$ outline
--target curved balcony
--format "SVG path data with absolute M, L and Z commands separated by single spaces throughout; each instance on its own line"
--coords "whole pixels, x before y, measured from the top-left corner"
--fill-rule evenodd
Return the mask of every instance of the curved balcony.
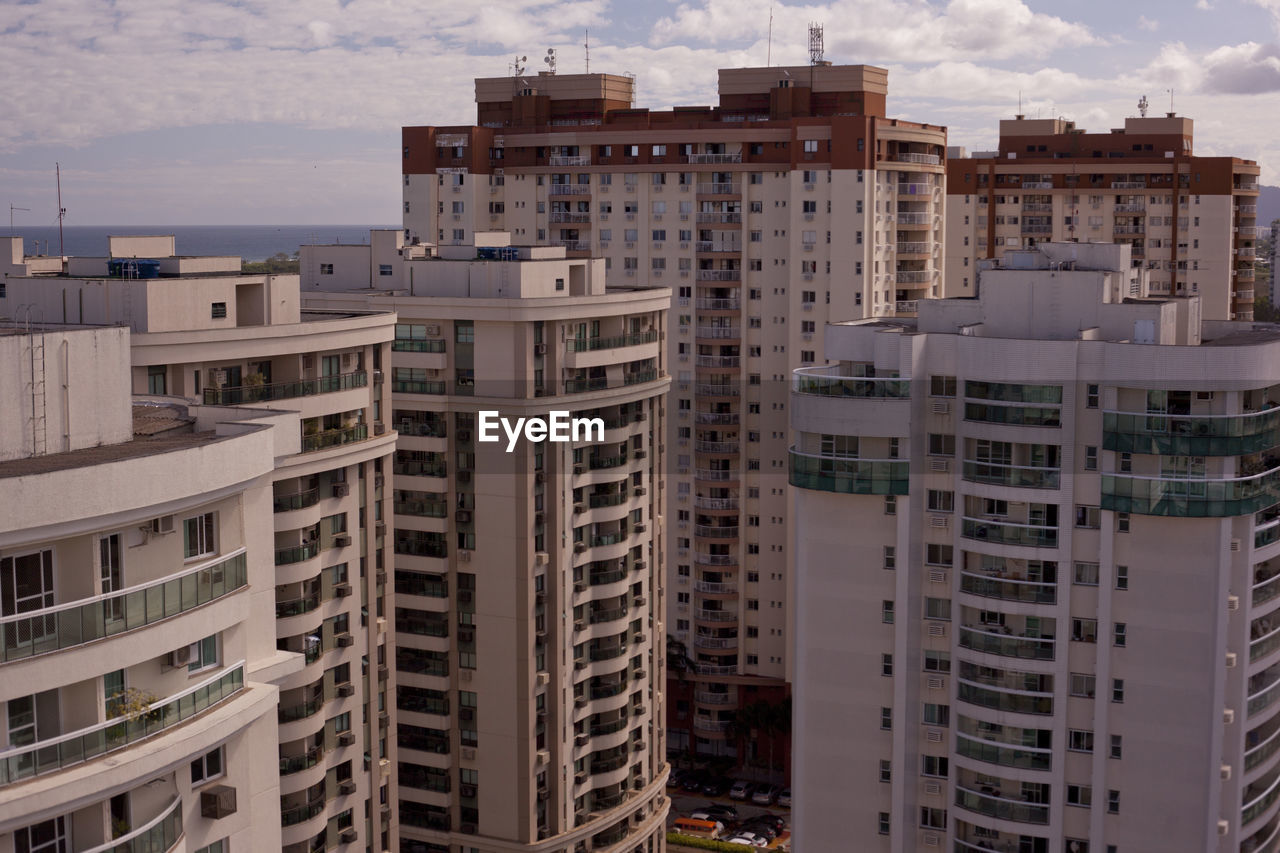
M 282 619 L 306 614 L 320 607 L 321 599 L 319 589 L 307 595 L 283 601 L 276 600 L 276 619 Z
M 709 368 L 739 368 L 741 361 L 740 356 L 704 355 L 698 355 L 694 358 L 696 367 Z
M 695 393 L 700 396 L 707 397 L 736 397 L 740 396 L 740 387 L 735 384 L 727 384 L 697 383 L 695 386 Z
M 122 590 L 22 614 L 0 618 L 0 663 L 63 650 L 140 628 L 182 614 L 247 586 L 246 555 L 243 547 L 230 554 L 151 582 Z
M 695 552 L 694 557 L 695 563 L 708 566 L 725 566 L 734 567 L 738 565 L 738 560 L 735 555 L 719 554 L 715 554 L 700 552 Z
M 306 561 L 317 556 L 320 550 L 320 545 L 317 541 L 303 544 L 298 546 L 276 549 L 275 554 L 275 566 L 281 566 L 288 565 Z
M 737 425 L 740 421 L 740 414 L 736 412 L 720 412 L 698 411 L 694 413 L 695 422 L 699 424 L 716 425 Z
M 308 718 L 317 713 L 325 704 L 324 695 L 319 695 L 309 700 L 288 706 L 282 705 L 278 707 L 278 722 L 282 724 L 294 722 Z
M 694 721 L 694 728 L 699 731 L 718 733 L 727 732 L 732 725 L 732 721 L 726 720 L 715 720 L 699 716 L 695 716 Z
M 435 353 L 446 353 L 446 341 L 442 339 L 414 339 L 398 338 L 392 341 L 392 352 Z
M 1055 640 L 1051 638 L 1018 636 L 1001 634 L 969 626 L 961 626 L 959 642 L 960 647 L 978 652 L 1019 659 L 1049 661 L 1054 659 Z
M 156 816 L 139 828 L 117 837 L 105 844 L 84 849 L 83 853 L 166 853 L 176 847 L 183 834 L 182 811 L 182 800 L 180 795 L 175 795 L 171 802 Z
M 904 399 L 910 397 L 911 380 L 894 377 L 860 377 L 843 375 L 837 372 L 844 368 L 836 366 L 800 368 L 793 371 L 792 389 L 795 393 L 816 396 L 868 399 Z
M 696 618 L 703 621 L 710 622 L 731 622 L 737 620 L 737 613 L 733 611 L 715 610 L 699 609 L 696 613 Z
M 1268 655 L 1280 648 L 1280 627 L 1276 627 L 1250 641 L 1250 662 L 1255 661 Z
M 719 706 L 732 704 L 736 698 L 733 694 L 726 692 L 700 691 L 695 691 L 695 701 L 700 704 L 709 705 L 715 705 Z
M 1269 776 L 1263 776 L 1248 786 L 1242 794 L 1243 806 L 1241 812 L 1241 828 L 1259 817 L 1280 798 L 1280 769 L 1276 769 Z
M 277 513 L 293 511 L 308 508 L 317 504 L 320 499 L 320 493 L 318 488 L 314 488 L 288 495 L 277 496 L 273 497 L 273 512 Z
M 724 665 L 701 663 L 695 663 L 695 670 L 696 674 L 704 676 L 712 676 L 735 675 L 738 671 L 737 665 Z
M 1001 797 L 999 790 L 976 791 L 957 786 L 956 791 L 955 805 L 973 812 L 1001 819 L 1024 823 L 1045 824 L 1049 823 L 1049 805 L 1029 803 Z
M 1050 770 L 1052 762 L 1052 750 L 1023 747 L 1016 747 L 972 737 L 957 732 L 956 754 L 974 760 L 1003 767 L 1036 770 Z
M 300 755 L 283 757 L 279 758 L 279 775 L 284 776 L 294 774 L 313 767 L 323 758 L 324 752 L 323 747 L 318 745 L 310 748 Z
M 1037 604 L 1055 604 L 1057 584 L 1013 578 L 978 575 L 962 571 L 960 575 L 960 588 L 962 592 L 983 597 L 1009 601 Z
M 795 487 L 848 494 L 907 495 L 909 487 L 910 464 L 908 460 L 887 460 L 857 459 L 817 455 L 797 450 L 793 447 L 789 449 L 789 483 Z
M 739 498 L 715 498 L 696 495 L 694 499 L 695 508 L 716 511 L 735 511 L 739 509 Z
M 311 452 L 363 441 L 368 439 L 368 424 L 355 424 L 351 426 L 322 431 L 311 435 L 303 435 L 301 442 L 301 453 Z
M 1104 448 L 1108 450 L 1157 455 L 1235 456 L 1261 452 L 1280 445 L 1280 407 L 1240 414 L 1192 415 L 1129 412 L 1110 410 L 1103 411 Z
M 658 338 L 658 332 L 655 328 L 647 331 L 605 337 L 583 338 L 571 338 L 566 343 L 566 351 L 572 353 L 587 352 L 636 346 L 656 342 Z
M 718 526 L 695 524 L 694 529 L 695 536 L 703 538 L 720 539 L 734 539 L 738 538 L 739 530 L 738 526 Z
M 1156 477 L 1109 473 L 1102 475 L 1102 509 L 1146 515 L 1181 517 L 1228 517 L 1252 514 L 1280 502 L 1280 465 L 1258 474 L 1245 477 L 1213 479 Z
M 733 482 L 738 479 L 738 474 L 736 470 L 730 469 L 715 469 L 697 468 L 695 471 L 695 479 L 709 482 L 722 483 Z
M 244 661 L 239 661 L 223 671 L 180 693 L 153 703 L 136 716 L 116 718 L 74 732 L 16 747 L 0 752 L 0 785 L 6 785 L 26 779 L 54 772 L 82 763 L 143 741 L 195 717 L 239 692 L 245 685 Z
M 694 580 L 694 587 L 695 591 L 709 594 L 735 594 L 739 591 L 736 583 L 718 583 L 699 580 Z
M 1275 755 L 1280 746 L 1280 720 L 1273 718 L 1269 723 L 1248 734 L 1246 741 L 1246 750 L 1244 754 L 1244 767 L 1247 772 L 1257 767 Z
M 1011 487 L 1045 489 L 1058 489 L 1060 481 L 1060 468 L 1020 466 L 965 460 L 963 464 L 962 477 L 965 481 Z
M 326 804 L 326 798 L 322 795 L 305 804 L 281 810 L 281 825 L 285 827 L 294 826 L 305 822 L 315 817 L 324 811 Z
M 736 650 L 738 647 L 738 638 L 734 637 L 730 638 L 710 637 L 699 635 L 695 635 L 694 640 L 694 646 L 705 650 L 720 651 L 725 651 Z
M 204 405 L 232 405 L 290 399 L 364 387 L 368 385 L 368 376 L 364 370 L 351 373 L 306 380 L 266 385 L 248 385 L 203 389 Z
M 964 419 L 968 421 L 1016 426 L 1049 427 L 1058 429 L 1061 425 L 1061 412 L 1059 408 L 1036 406 L 1006 405 L 995 403 L 987 403 L 965 402 Z
M 1058 528 L 964 517 L 962 521 L 961 535 L 966 538 L 1006 545 L 1018 545 L 1042 548 L 1056 548 L 1058 544 Z
M 998 689 L 958 679 L 958 700 L 976 706 L 1000 711 L 1034 715 L 1051 715 L 1053 711 L 1053 694 L 1024 691 L 1013 691 Z

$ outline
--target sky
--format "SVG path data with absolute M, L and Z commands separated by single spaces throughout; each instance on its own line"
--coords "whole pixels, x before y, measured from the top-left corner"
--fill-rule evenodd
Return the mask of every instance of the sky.
M 714 104 L 717 68 L 807 63 L 807 24 L 823 24 L 827 61 L 881 65 L 889 69 L 888 115 L 948 126 L 950 144 L 978 151 L 995 147 L 999 121 L 1021 110 L 1030 117 L 1063 116 L 1094 132 L 1121 125 L 1146 94 L 1156 115 L 1172 107 L 1195 120 L 1195 153 L 1258 159 L 1266 185 L 1280 180 L 1280 0 L 845 0 L 808 4 L 761 0 L 489 0 L 467 3 L 413 0 L 0 0 L 0 185 L 0 216 L 12 204 L 17 228 L 56 223 L 55 163 L 60 163 L 67 225 L 392 224 L 400 221 L 399 128 L 407 124 L 474 124 L 473 77 L 507 75 L 516 56 L 528 56 L 528 74 L 542 69 L 547 48 L 555 48 L 561 73 L 585 71 L 584 42 L 589 40 L 591 70 L 635 74 L 639 107 Z

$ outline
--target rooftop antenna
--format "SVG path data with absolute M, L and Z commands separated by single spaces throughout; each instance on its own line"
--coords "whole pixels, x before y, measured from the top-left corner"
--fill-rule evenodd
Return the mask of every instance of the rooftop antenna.
M 586 73 L 589 74 L 589 30 L 584 30 L 584 43 L 585 59 Z
M 809 45 L 809 57 L 811 66 L 815 66 L 822 63 L 824 55 L 824 43 L 823 26 L 819 23 L 810 23 L 808 27 Z
M 64 256 L 63 221 L 66 214 L 66 210 L 62 205 L 61 201 L 60 180 L 60 164 L 56 163 L 57 192 L 58 208 L 59 237 L 60 243 L 60 256 Z
M 544 63 L 547 64 L 549 72 L 553 76 L 556 72 L 556 53 L 554 48 L 548 48 L 546 56 L 544 56 Z
M 1143 94 L 1137 104 L 1141 117 L 1145 118 L 1147 115 L 1149 107 L 1149 103 L 1145 94 Z
M 773 17 L 772 6 L 770 6 L 769 13 L 767 52 L 767 60 L 766 65 L 771 67 L 771 50 Z
M 17 211 L 31 212 L 28 208 L 17 207 L 11 203 L 9 204 L 10 211 L 10 236 L 12 236 L 14 231 L 14 212 Z
M 520 77 L 525 73 L 526 69 L 524 64 L 527 60 L 527 56 L 518 56 L 508 65 L 512 72 L 513 77 Z
M 1174 117 L 1175 114 L 1174 109 L 1174 90 L 1175 89 L 1171 88 L 1166 90 L 1169 94 L 1170 98 L 1170 107 L 1168 117 Z

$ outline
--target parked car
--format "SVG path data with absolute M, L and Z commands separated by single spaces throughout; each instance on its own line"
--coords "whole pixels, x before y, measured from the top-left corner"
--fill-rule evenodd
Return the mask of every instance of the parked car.
M 731 799 L 740 800 L 748 800 L 756 788 L 755 783 L 744 780 L 736 780 L 731 787 L 728 794 Z
M 752 802 L 758 805 L 773 805 L 782 789 L 777 785 L 767 785 L 756 790 L 752 797 Z
M 713 803 L 698 809 L 691 813 L 691 817 L 711 820 L 715 820 L 723 822 L 730 821 L 736 821 L 738 814 L 737 809 L 730 805 L 718 804 Z
M 667 788 L 680 788 L 684 777 L 688 771 L 679 768 L 675 768 L 670 771 L 666 784 Z
M 731 784 L 731 780 L 721 777 L 712 776 L 705 781 L 702 787 L 702 793 L 708 796 L 723 796 L 726 792 Z
M 741 834 L 745 832 L 750 832 L 756 835 L 764 837 L 767 841 L 771 841 L 778 836 L 777 830 L 767 822 L 752 820 L 739 825 L 737 834 Z
M 779 834 L 786 826 L 786 820 L 780 816 L 768 813 L 763 813 L 751 818 L 750 823 L 763 823 L 771 826 Z
M 706 771 L 692 770 L 683 776 L 681 782 L 681 788 L 686 791 L 697 792 L 701 790 L 703 785 L 709 777 Z
M 741 832 L 728 839 L 728 843 L 736 844 L 740 844 L 757 848 L 767 847 L 769 842 L 764 837 L 751 832 Z
M 780 793 L 777 799 L 776 804 L 783 807 L 790 808 L 792 803 L 791 796 L 791 789 L 786 786 Z

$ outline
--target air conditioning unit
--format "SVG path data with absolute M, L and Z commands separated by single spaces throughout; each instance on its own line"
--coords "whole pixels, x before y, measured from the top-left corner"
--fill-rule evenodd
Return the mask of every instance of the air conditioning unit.
M 644 571 L 647 569 L 647 565 L 646 561 L 642 560 L 636 560 L 633 567 L 635 571 Z
M 461 758 L 465 760 L 475 760 L 476 756 L 476 751 L 474 748 L 464 747 L 461 750 Z
M 927 680 L 927 688 L 931 690 L 939 690 L 945 688 L 945 682 L 943 678 L 939 677 L 929 677 Z
M 534 517 L 534 521 L 535 525 L 543 525 L 545 522 L 545 513 L 541 512 L 537 512 Z
M 347 534 L 341 534 L 334 537 L 333 542 L 334 547 L 347 547 L 351 545 L 352 541 L 351 536 Z
M 459 826 L 459 831 L 465 834 L 473 834 L 477 833 L 478 829 L 477 825 L 473 823 L 461 823 Z
M 575 513 L 584 513 L 587 509 L 587 505 L 583 503 L 574 503 L 573 509 Z
M 350 795 L 356 793 L 357 787 L 355 781 L 345 781 L 339 784 L 339 793 L 343 795 Z
M 574 625 L 574 629 L 578 631 L 586 630 L 587 623 L 583 620 L 575 620 Z
M 542 551 L 537 551 L 534 556 L 534 564 L 540 566 L 546 566 L 549 562 L 549 553 Z
M 346 497 L 349 493 L 349 484 L 345 482 L 336 482 L 332 484 L 332 495 L 339 498 Z
M 1225 708 L 1223 711 L 1222 717 L 1224 725 L 1230 725 L 1234 723 L 1235 717 L 1235 711 L 1230 708 Z
M 386 681 L 389 677 L 389 667 L 384 664 L 377 667 L 377 677 L 379 681 Z
M 168 656 L 168 665 L 172 667 L 186 666 L 196 659 L 199 655 L 200 643 L 194 643 L 170 652 Z
M 1227 781 L 1231 779 L 1232 773 L 1232 765 L 1224 764 L 1220 766 L 1220 779 L 1223 781 Z
M 549 763 L 550 758 L 550 754 L 548 750 L 539 750 L 536 754 L 536 763 L 539 765 L 545 765 Z
M 935 743 L 939 743 L 943 742 L 943 732 L 938 729 L 927 729 L 925 736 L 927 742 Z
M 165 534 L 173 532 L 174 528 L 174 515 L 165 515 L 152 520 L 151 525 L 151 532 L 154 534 Z
M 351 595 L 352 590 L 349 583 L 342 583 L 334 586 L 333 591 L 335 597 L 346 597 Z
M 339 697 L 349 697 L 354 695 L 354 685 L 349 682 L 340 683 L 336 688 L 336 692 Z
M 384 422 L 374 422 L 373 427 L 373 434 L 376 436 L 380 436 L 385 434 L 387 430 L 386 426 Z
M 351 647 L 354 643 L 354 637 L 348 633 L 344 633 L 336 636 L 335 640 L 338 647 Z
M 585 707 L 588 701 L 587 697 L 584 695 L 580 695 L 575 697 L 574 703 L 577 708 Z
M 1227 652 L 1225 656 L 1225 664 L 1227 668 L 1233 668 L 1237 666 L 1238 660 L 1238 655 L 1233 652 Z
M 540 484 L 545 482 L 546 476 L 545 471 L 539 470 L 535 472 L 534 478 L 535 482 Z
M 930 459 L 930 472 L 945 473 L 949 470 L 949 460 L 945 459 Z
M 934 528 L 947 528 L 949 523 L 947 515 L 932 515 L 930 518 L 930 526 Z
M 455 520 L 459 523 L 470 523 L 472 520 L 471 510 L 461 509 L 455 512 Z
M 639 680 L 644 680 L 647 676 L 647 671 L 643 669 L 637 669 L 634 673 L 634 679 Z
M 375 384 L 383 382 L 384 378 L 383 370 L 373 370 L 373 380 Z
M 945 571 L 941 570 L 930 570 L 929 577 L 930 582 L 944 584 L 947 582 L 947 575 Z
M 942 790 L 941 784 L 937 782 L 927 782 L 924 786 L 924 793 L 931 795 L 937 795 L 941 794 Z
M 374 486 L 379 489 L 385 485 L 385 475 L 382 473 L 376 473 L 374 476 Z
M 1233 594 L 1228 596 L 1227 603 L 1227 607 L 1228 611 L 1237 611 L 1240 606 L 1240 601 L 1239 596 Z
M 472 557 L 472 550 L 461 549 L 457 551 L 457 557 L 459 562 L 469 562 Z
M 943 400 L 936 400 L 931 403 L 931 409 L 932 413 L 942 415 L 949 414 L 950 410 L 950 402 Z
M 380 536 L 385 535 L 387 530 L 387 526 L 385 521 L 376 521 L 375 524 L 375 534 Z
M 636 486 L 633 493 L 637 497 L 641 497 L 645 496 L 647 492 L 645 486 Z
M 477 795 L 477 790 L 476 786 L 467 784 L 462 784 L 459 789 L 460 796 L 466 798 L 473 798 Z
M 206 818 L 219 819 L 236 813 L 237 809 L 236 788 L 226 785 L 218 785 L 202 789 L 200 793 L 201 815 Z
M 639 533 L 644 533 L 646 530 L 646 525 L 642 522 L 633 524 L 633 528 L 634 532 Z
M 574 468 L 574 474 L 581 474 L 585 473 L 586 469 L 586 465 L 583 463 L 575 463 Z
M 440 325 L 434 324 L 427 325 L 425 330 L 427 335 L 431 337 L 435 337 L 440 335 L 441 331 Z
M 633 602 L 633 606 L 639 607 L 644 606 L 647 602 L 646 596 L 636 596 Z
M 927 833 L 923 835 L 923 844 L 927 847 L 938 847 L 940 843 L 940 836 L 933 833 Z
M 946 633 L 945 629 L 945 625 L 938 623 L 933 623 L 928 625 L 928 636 L 933 637 L 945 637 Z
M 585 745 L 589 743 L 590 739 L 589 735 L 585 734 L 579 734 L 575 736 L 575 745 L 580 747 Z
M 355 829 L 349 828 L 341 832 L 340 837 L 340 841 L 345 844 L 355 843 L 357 841 L 358 835 Z
M 584 552 L 587 548 L 586 542 L 574 542 L 574 549 L 575 553 L 580 553 Z
M 544 671 L 540 671 L 536 673 L 535 682 L 537 686 L 545 686 L 549 684 L 549 673 Z
M 1225 836 L 1229 834 L 1229 822 L 1226 820 L 1219 820 L 1217 823 L 1217 834 L 1220 836 Z
M 354 745 L 355 741 L 355 735 L 350 732 L 345 732 L 338 735 L 337 742 L 339 746 L 345 747 Z
M 636 740 L 633 745 L 633 749 L 635 752 L 639 752 L 643 751 L 646 747 L 646 743 L 642 740 Z

